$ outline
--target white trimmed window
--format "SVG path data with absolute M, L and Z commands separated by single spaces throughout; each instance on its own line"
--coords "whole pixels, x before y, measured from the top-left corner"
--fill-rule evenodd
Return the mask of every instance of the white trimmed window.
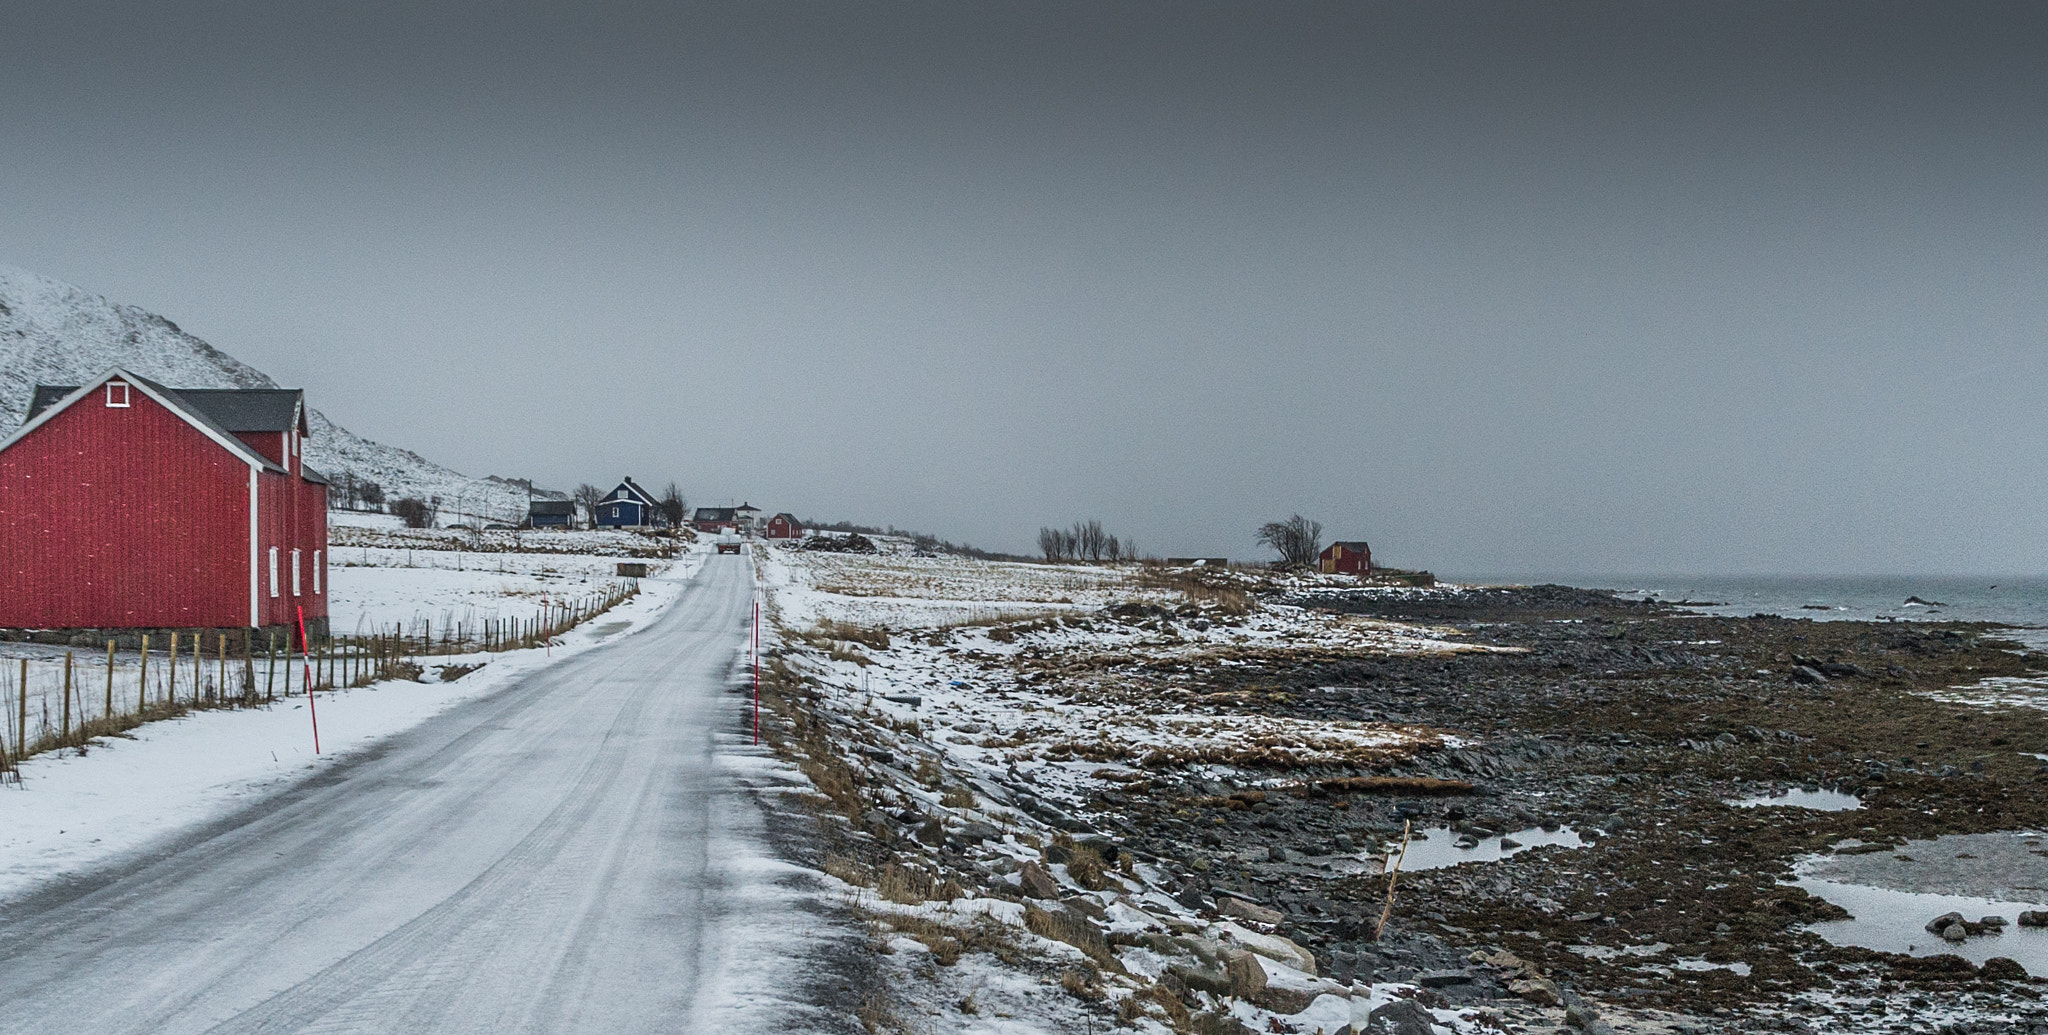
M 302 596 L 301 581 L 301 559 L 302 551 L 295 549 L 291 553 L 291 592 L 294 597 Z
M 322 551 L 315 550 L 313 554 L 312 571 L 312 585 L 314 595 L 320 595 L 322 591 Z
M 110 408 L 127 408 L 131 406 L 130 395 L 131 387 L 128 383 L 119 381 L 109 381 L 106 385 L 106 396 L 105 405 Z
M 279 549 L 274 546 L 268 549 L 268 584 L 270 597 L 275 598 L 280 595 L 279 576 Z

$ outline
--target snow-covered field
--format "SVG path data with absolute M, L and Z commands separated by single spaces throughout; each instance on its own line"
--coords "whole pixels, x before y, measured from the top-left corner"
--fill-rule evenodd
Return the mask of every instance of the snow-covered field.
M 700 553 L 663 563 L 670 578 L 645 580 L 639 595 L 556 639 L 552 648 L 431 656 L 421 681 L 394 680 L 317 695 L 321 755 L 313 754 L 312 725 L 303 696 L 293 696 L 267 708 L 200 712 L 139 727 L 126 736 L 95 741 L 85 754 L 45 753 L 23 762 L 21 784 L 0 786 L 0 901 L 27 891 L 40 883 L 136 849 L 262 796 L 463 701 L 486 695 L 555 658 L 570 656 L 647 624 L 676 597 L 686 576 L 704 559 Z M 407 621 L 424 614 L 530 614 L 541 592 L 572 595 L 594 589 L 616 558 L 511 554 L 506 570 L 391 566 L 336 567 L 333 571 L 334 606 L 365 621 Z M 481 665 L 450 683 L 439 678 L 445 667 Z
M 1437 730 L 1375 723 L 1279 718 L 1127 693 L 1113 673 L 1128 665 L 1170 674 L 1264 652 L 1449 653 L 1478 649 L 1433 629 L 1243 600 L 1226 585 L 1189 591 L 1130 567 L 1061 566 L 769 549 L 760 558 L 784 663 L 811 689 L 870 810 L 905 822 L 904 835 L 961 846 L 970 871 L 943 889 L 904 896 L 871 871 L 842 867 L 849 893 L 876 925 L 884 964 L 901 978 L 898 1012 L 909 1031 L 1069 1032 L 1103 1020 L 1082 1003 L 1107 1003 L 1139 1031 L 1172 1031 L 1158 982 L 1170 967 L 1253 981 L 1276 991 L 1251 997 L 1190 993 L 1257 1031 L 1334 1032 L 1347 1025 L 1361 1031 L 1375 1009 L 1419 1010 L 1412 985 L 1349 986 L 1318 975 L 1314 956 L 1245 915 L 1223 916 L 1185 900 L 1163 862 L 1120 855 L 1113 837 L 1091 832 L 1086 803 L 1100 791 L 1144 793 L 1145 780 L 1165 768 L 1245 790 L 1277 784 L 1302 765 L 1387 765 L 1447 741 Z M 1424 1011 L 1433 1022 L 1454 1031 L 1477 1031 L 1485 1021 L 1449 1010 Z M 961 946 L 1024 945 L 1021 961 Z M 1070 865 L 1081 850 L 1100 858 L 1100 869 Z M 1045 925 L 1053 913 L 1073 932 L 1070 936 Z

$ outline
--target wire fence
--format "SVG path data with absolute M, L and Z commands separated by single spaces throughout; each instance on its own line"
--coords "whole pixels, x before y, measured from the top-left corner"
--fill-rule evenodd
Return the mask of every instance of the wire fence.
M 68 750 L 85 754 L 94 738 L 117 735 L 146 723 L 202 710 L 260 707 L 307 692 L 360 686 L 391 679 L 417 679 L 424 671 L 420 658 L 535 648 L 638 595 L 638 581 L 628 580 L 590 594 L 537 607 L 532 614 L 449 623 L 437 629 L 433 622 L 396 623 L 356 635 L 317 637 L 304 644 L 286 633 L 171 632 L 155 638 L 142 636 L 140 649 L 121 651 L 109 640 L 105 652 L 70 650 L 40 658 L 0 659 L 0 774 L 20 782 L 19 762 L 38 753 Z

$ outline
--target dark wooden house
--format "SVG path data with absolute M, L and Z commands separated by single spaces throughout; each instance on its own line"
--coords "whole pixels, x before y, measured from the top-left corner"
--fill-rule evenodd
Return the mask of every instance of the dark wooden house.
M 613 490 L 597 504 L 593 518 L 598 527 L 630 528 L 666 527 L 666 520 L 654 496 L 638 485 L 628 476 Z
M 561 530 L 574 528 L 577 505 L 572 500 L 534 500 L 529 503 L 528 526 L 535 529 L 554 529 Z
M 1364 575 L 1372 572 L 1373 564 L 1369 545 L 1363 541 L 1336 541 L 1322 551 L 1319 557 L 1319 568 L 1323 573 Z

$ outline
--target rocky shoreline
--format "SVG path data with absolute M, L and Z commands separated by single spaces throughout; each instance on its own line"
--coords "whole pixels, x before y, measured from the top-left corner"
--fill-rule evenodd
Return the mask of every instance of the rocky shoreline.
M 1772 1026 L 1795 1028 L 1838 1012 L 1801 992 L 1855 1000 L 1859 1027 L 1899 991 L 1929 987 L 2031 1012 L 2039 992 L 2007 967 L 1940 966 L 1830 945 L 1804 928 L 1841 911 L 1788 884 L 1794 862 L 1848 840 L 1875 847 L 1945 835 L 2048 827 L 2047 768 L 2030 753 L 2048 751 L 2048 714 L 2025 708 L 1986 709 L 1941 701 L 1936 692 L 1989 676 L 2028 676 L 2045 666 L 1984 626 L 1705 617 L 1682 608 L 1557 587 L 1518 589 L 1317 597 L 1312 606 L 1451 627 L 1471 638 L 1522 652 L 1360 660 L 1290 668 L 1204 672 L 1192 692 L 1256 691 L 1260 708 L 1280 714 L 1335 715 L 1431 725 L 1457 733 L 1466 745 L 1420 756 L 1407 773 L 1474 781 L 1473 795 L 1427 801 L 1322 793 L 1270 796 L 1248 810 L 1205 813 L 1206 825 L 1178 820 L 1161 808 L 1126 810 L 1159 850 L 1208 865 L 1191 883 L 1209 893 L 1233 892 L 1283 908 L 1298 939 L 1346 969 L 1397 979 L 1460 965 L 1476 951 L 1507 951 L 1586 995 L 1703 1016 L 1775 1015 Z M 1367 937 L 1386 879 L 1377 875 L 1318 880 L 1281 864 L 1237 860 L 1245 843 L 1309 858 L 1336 840 L 1392 839 L 1407 820 L 1437 821 L 1477 840 L 1537 826 L 1571 825 L 1593 842 L 1586 848 L 1527 852 L 1495 863 L 1427 871 L 1402 878 L 1392 926 L 1406 935 L 1390 944 Z M 1835 789 L 1863 800 L 1855 811 L 1730 807 L 1728 799 L 1790 787 Z M 1507 989 L 1483 966 L 1441 986 L 1447 996 L 1490 999 Z M 1179 797 L 1198 800 L 1209 788 L 1183 784 Z M 1704 961 L 1693 969 L 1670 967 L 1672 959 Z
M 1373 723 L 1430 734 L 1398 752 L 1339 765 L 1272 748 L 1205 765 L 1163 752 L 1131 753 L 1073 789 L 1053 788 L 1028 772 L 962 771 L 957 803 L 939 800 L 957 765 L 944 728 L 834 708 L 821 680 L 781 671 L 793 715 L 807 709 L 886 748 L 857 747 L 838 782 L 829 852 L 875 887 L 888 866 L 907 867 L 966 896 L 1022 903 L 1033 934 L 1053 930 L 1050 908 L 1077 926 L 1062 940 L 1121 973 L 1116 954 L 1151 946 L 1164 967 L 1141 995 L 1175 1003 L 1163 1024 L 1184 1031 L 1249 1030 L 1223 1007 L 1240 999 L 1260 1005 L 1261 1030 L 1312 1030 L 1290 1011 L 1322 994 L 1401 988 L 1400 1000 L 1506 1031 L 2048 1031 L 2038 982 L 2013 960 L 1901 955 L 1830 944 L 1809 927 L 1847 914 L 1792 883 L 1801 860 L 1873 854 L 1940 837 L 2048 828 L 2048 711 L 1950 700 L 1948 689 L 1989 677 L 2034 677 L 2048 666 L 1986 626 L 1712 617 L 1677 606 L 1564 587 L 1349 591 L 1252 580 L 1241 586 L 1251 608 L 1336 614 L 1442 637 L 1460 649 L 1338 650 L 1313 643 L 1227 652 L 1091 654 L 1057 638 L 1062 629 L 1139 630 L 1160 644 L 1241 619 L 1244 602 L 1216 586 L 1044 620 L 928 634 L 948 670 L 1048 702 L 1030 711 L 1145 705 L 1158 713 L 1301 723 Z M 1251 951 L 1310 985 L 1283 995 L 1200 950 L 1223 930 L 1276 939 L 1283 948 Z M 1491 859 L 1399 873 L 1390 911 L 1384 852 L 1398 852 L 1405 830 L 1416 864 Z M 1835 810 L 1737 803 L 1789 790 L 1860 806 Z M 1068 742 L 1038 756 L 1085 766 L 1089 745 Z M 1115 1019 L 1142 1027 L 1153 1014 L 1123 1006 Z M 884 634 L 869 647 L 876 659 L 900 655 Z M 1419 1030 L 1374 1007 L 1387 1031 Z M 811 762 L 829 752 L 814 731 Z M 1104 977 L 1083 977 L 1078 1002 Z M 1118 927 L 1119 904 L 1140 921 Z M 2003 936 L 1980 921 L 1975 938 Z

